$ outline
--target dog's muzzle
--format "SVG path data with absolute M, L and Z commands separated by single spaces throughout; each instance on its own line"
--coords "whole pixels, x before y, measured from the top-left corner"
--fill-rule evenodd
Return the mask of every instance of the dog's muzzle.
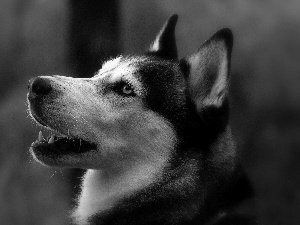
M 51 158 L 56 158 L 61 155 L 72 154 L 77 154 L 82 153 L 93 150 L 97 148 L 96 144 L 84 140 L 80 137 L 76 137 L 69 135 L 69 129 L 62 129 L 64 130 L 68 130 L 68 132 L 63 133 L 59 130 L 52 128 L 55 127 L 60 127 L 55 125 L 55 121 L 53 117 L 51 120 L 52 124 L 49 123 L 48 117 L 52 117 L 48 113 L 47 106 L 53 103 L 58 96 L 60 92 L 56 90 L 53 82 L 50 77 L 36 77 L 29 80 L 28 87 L 29 91 L 28 96 L 29 105 L 32 117 L 40 124 L 46 128 L 51 130 L 57 133 L 48 137 L 44 139 L 41 132 L 39 133 L 38 138 L 31 146 L 31 150 L 35 155 L 37 157 L 41 156 Z

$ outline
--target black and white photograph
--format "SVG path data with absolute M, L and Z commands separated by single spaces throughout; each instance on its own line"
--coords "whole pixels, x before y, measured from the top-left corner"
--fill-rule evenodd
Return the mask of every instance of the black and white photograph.
M 300 1 L 242 0 L 186 0 L 21 0 L 0 0 L 0 225 L 300 225 Z

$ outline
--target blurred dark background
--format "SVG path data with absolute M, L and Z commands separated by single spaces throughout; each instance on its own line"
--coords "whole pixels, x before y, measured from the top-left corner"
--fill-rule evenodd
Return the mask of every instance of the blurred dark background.
M 146 1 L 130 0 L 90 0 L 86 1 L 66 0 L 1 0 L 0 5 L 0 225 L 47 225 L 68 224 L 68 214 L 74 203 L 74 195 L 78 188 L 78 177 L 82 171 L 44 167 L 33 161 L 28 152 L 28 147 L 37 137 L 39 129 L 28 116 L 26 102 L 27 82 L 31 77 L 48 74 L 56 74 L 83 77 L 92 76 L 103 60 L 121 53 L 135 54 L 140 53 L 149 45 L 164 22 L 172 13 L 179 13 L 179 20 L 176 33 L 180 57 L 193 53 L 204 41 L 220 28 L 228 27 L 233 30 L 235 38 L 232 63 L 231 84 L 232 116 L 231 122 L 237 139 L 243 164 L 251 179 L 257 194 L 257 203 L 255 210 L 263 224 L 278 224 L 293 225 L 300 224 L 300 12 L 300 2 L 296 0 L 277 1 L 265 0 L 248 0 L 210 1 L 150 0 Z

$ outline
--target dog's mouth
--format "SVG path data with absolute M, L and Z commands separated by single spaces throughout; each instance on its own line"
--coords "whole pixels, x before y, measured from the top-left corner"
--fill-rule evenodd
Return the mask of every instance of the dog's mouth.
M 38 138 L 31 146 L 32 149 L 35 154 L 47 156 L 56 156 L 68 154 L 77 154 L 84 153 L 88 151 L 95 150 L 96 148 L 96 144 L 92 143 L 91 143 L 80 138 L 75 138 L 67 136 L 52 135 L 45 139 L 43 136 L 42 132 L 40 130 L 38 137 Z
M 57 132 L 51 135 L 44 139 L 42 132 L 39 132 L 37 140 L 31 144 L 30 149 L 38 159 L 40 156 L 48 158 L 59 158 L 59 156 L 74 154 L 79 154 L 94 150 L 97 148 L 97 145 L 78 137 L 74 137 L 70 135 L 69 130 L 68 130 L 67 134 L 62 134 L 61 132 Z M 32 113 L 33 118 L 40 124 L 44 127 L 48 129 L 53 131 L 53 129 L 49 127 L 47 123 L 46 123 L 36 115 Z
M 87 152 L 93 150 L 97 150 L 97 145 L 81 138 L 70 134 L 69 128 L 66 132 L 59 131 L 61 130 L 54 129 L 44 120 L 39 116 L 37 115 L 35 111 L 31 109 L 31 115 L 34 120 L 43 127 L 47 129 L 56 133 L 55 135 L 51 135 L 44 139 L 42 132 L 39 132 L 38 137 L 36 141 L 32 143 L 30 147 L 32 152 L 37 156 L 55 157 L 57 156 L 71 154 L 78 154 Z

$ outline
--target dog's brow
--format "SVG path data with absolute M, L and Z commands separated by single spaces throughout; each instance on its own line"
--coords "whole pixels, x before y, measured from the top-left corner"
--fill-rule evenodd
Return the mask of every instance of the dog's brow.
M 104 72 L 112 70 L 120 65 L 122 57 L 121 56 L 114 59 L 107 61 L 104 63 L 101 70 L 102 70 L 106 71 Z
M 122 57 L 118 57 L 118 58 L 105 62 L 102 67 L 94 77 L 100 77 L 107 74 L 114 74 L 117 76 L 115 77 L 120 77 L 125 74 L 132 73 L 136 70 L 134 65 L 130 60 L 126 60 Z

